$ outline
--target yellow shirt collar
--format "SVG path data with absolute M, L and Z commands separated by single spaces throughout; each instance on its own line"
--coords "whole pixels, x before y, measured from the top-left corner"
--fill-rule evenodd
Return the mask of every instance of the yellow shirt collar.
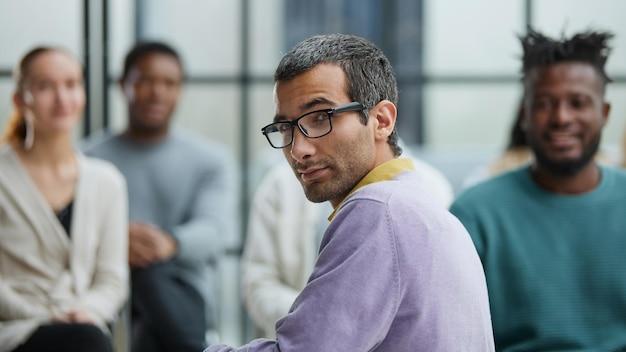
M 336 212 L 350 195 L 359 189 L 367 185 L 377 182 L 391 180 L 400 173 L 409 170 L 416 170 L 412 160 L 408 158 L 395 158 L 384 163 L 371 170 L 350 192 L 333 211 L 328 218 L 330 222 L 334 217 Z

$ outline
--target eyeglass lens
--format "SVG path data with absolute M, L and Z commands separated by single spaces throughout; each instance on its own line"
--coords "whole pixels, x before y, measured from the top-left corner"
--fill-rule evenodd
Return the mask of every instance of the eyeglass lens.
M 330 132 L 331 128 L 330 117 L 328 113 L 324 111 L 316 111 L 303 116 L 297 121 L 298 127 L 304 135 L 310 138 L 315 138 L 320 137 Z M 271 143 L 275 147 L 280 148 L 290 144 L 293 136 L 293 125 L 289 122 L 285 122 L 283 123 L 277 123 L 266 131 L 268 137 Z

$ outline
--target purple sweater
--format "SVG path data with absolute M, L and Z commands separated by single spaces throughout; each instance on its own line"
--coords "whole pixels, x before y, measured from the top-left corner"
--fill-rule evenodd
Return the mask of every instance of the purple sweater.
M 389 179 L 371 183 L 357 189 L 341 204 L 324 236 L 317 262 L 307 285 L 293 304 L 290 313 L 277 322 L 277 341 L 260 339 L 237 349 L 222 345 L 208 347 L 207 352 L 228 351 L 427 351 L 493 351 L 494 347 L 486 285 L 482 267 L 469 235 L 457 219 L 433 200 L 422 187 L 417 172 L 401 170 Z M 386 168 L 400 159 L 395 159 L 379 167 Z

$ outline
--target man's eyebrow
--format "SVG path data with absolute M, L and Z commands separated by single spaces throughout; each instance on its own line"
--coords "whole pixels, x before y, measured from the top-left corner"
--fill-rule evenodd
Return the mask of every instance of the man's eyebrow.
M 287 121 L 287 117 L 284 115 L 275 115 L 275 117 L 273 119 L 273 123 L 279 122 L 283 122 Z
M 299 106 L 299 110 L 303 112 L 308 111 L 320 105 L 335 105 L 335 103 L 325 98 L 321 97 L 319 97 L 311 100 Z M 274 123 L 279 122 L 284 122 L 290 120 L 284 115 L 276 115 L 273 120 Z
M 325 98 L 321 97 L 312 100 L 308 102 L 303 104 L 299 107 L 301 111 L 306 111 L 320 105 L 334 105 L 335 103 Z

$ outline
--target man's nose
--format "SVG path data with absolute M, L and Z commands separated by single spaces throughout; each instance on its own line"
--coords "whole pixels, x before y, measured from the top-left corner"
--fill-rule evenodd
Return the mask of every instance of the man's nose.
M 560 102 L 554 108 L 551 114 L 551 122 L 555 125 L 565 125 L 571 122 L 574 115 L 574 109 L 566 103 Z
M 293 133 L 293 138 L 292 143 L 289 147 L 291 156 L 297 161 L 302 162 L 309 158 L 315 151 L 315 147 L 311 138 L 306 137 L 300 129 L 296 126 L 294 126 Z

